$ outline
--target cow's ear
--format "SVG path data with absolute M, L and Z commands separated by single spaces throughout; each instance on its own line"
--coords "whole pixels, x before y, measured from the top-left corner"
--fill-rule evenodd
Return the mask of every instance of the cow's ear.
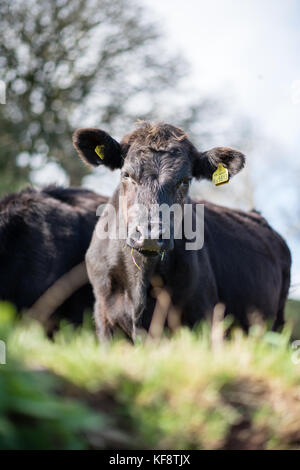
M 205 152 L 198 152 L 194 159 L 193 170 L 193 176 L 198 179 L 204 178 L 205 179 L 211 179 L 213 174 L 217 169 L 219 164 L 222 164 L 228 171 L 229 177 L 231 177 L 238 173 L 244 167 L 245 163 L 245 158 L 244 154 L 235 149 L 224 147 L 216 147 L 212 149 Z
M 105 131 L 93 128 L 87 128 L 85 129 L 77 129 L 73 135 L 73 144 L 81 159 L 86 163 L 92 166 L 97 166 L 102 164 L 112 169 L 122 168 L 123 162 L 121 148 L 120 144 L 109 135 Z

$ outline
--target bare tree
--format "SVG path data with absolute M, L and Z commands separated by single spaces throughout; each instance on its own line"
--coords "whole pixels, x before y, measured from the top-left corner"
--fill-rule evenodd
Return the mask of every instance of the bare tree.
M 6 105 L 0 105 L 1 151 L 0 158 L 1 180 L 1 191 L 18 187 L 28 180 L 32 165 L 40 166 L 49 161 L 56 161 L 69 175 L 71 184 L 79 184 L 87 171 L 77 158 L 70 158 L 71 146 L 71 135 L 75 125 L 79 125 L 84 118 L 94 116 L 93 125 L 101 124 L 111 128 L 120 128 L 138 117 L 148 117 L 152 115 L 160 95 L 164 90 L 174 90 L 182 73 L 183 59 L 168 56 L 163 50 L 161 35 L 156 26 L 148 18 L 147 11 L 134 0 L 13 0 L 1 0 L 0 5 L 0 79 L 5 82 L 7 90 Z M 137 107 L 144 108 L 144 113 L 137 112 Z

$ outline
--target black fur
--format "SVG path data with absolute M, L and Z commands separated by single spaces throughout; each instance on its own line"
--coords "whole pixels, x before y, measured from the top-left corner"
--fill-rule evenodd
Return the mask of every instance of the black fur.
M 116 141 L 105 132 L 97 129 L 90 128 L 88 129 L 80 129 L 75 132 L 73 136 L 73 143 L 79 154 L 82 159 L 91 166 L 96 166 L 103 164 L 113 170 L 121 167 L 122 163 L 121 152 L 121 148 L 118 142 Z M 104 148 L 103 153 L 104 157 L 102 161 L 95 149 L 98 145 L 103 145 Z
M 89 244 L 92 233 L 97 220 L 96 207 L 107 200 L 90 191 L 79 188 L 65 188 L 54 186 L 49 186 L 41 190 L 28 188 L 18 193 L 11 194 L 3 198 L 0 203 L 0 299 L 14 303 L 19 311 L 30 308 L 39 297 L 59 278 L 73 267 L 82 262 Z M 81 321 L 83 312 L 93 304 L 93 297 L 91 288 L 88 284 L 81 288 L 64 303 L 55 314 L 59 317 L 65 317 L 77 323 Z

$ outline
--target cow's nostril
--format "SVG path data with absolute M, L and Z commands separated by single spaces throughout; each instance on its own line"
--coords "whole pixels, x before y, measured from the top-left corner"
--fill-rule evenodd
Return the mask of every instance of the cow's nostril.
M 136 228 L 136 229 L 133 239 L 134 237 L 134 243 L 137 248 L 141 248 L 144 245 L 145 241 L 145 236 L 143 231 L 141 227 L 142 226 L 137 225 Z
M 170 235 L 169 237 L 165 236 L 168 234 L 168 227 L 158 226 L 152 226 L 152 231 L 150 231 L 148 226 L 148 234 L 144 227 L 140 225 L 136 225 L 134 233 L 132 233 L 128 243 L 130 246 L 142 252 L 156 253 L 160 253 L 169 249 L 171 246 Z
M 143 240 L 145 238 L 143 234 L 143 232 L 140 226 L 138 224 L 136 227 L 136 239 L 139 240 Z

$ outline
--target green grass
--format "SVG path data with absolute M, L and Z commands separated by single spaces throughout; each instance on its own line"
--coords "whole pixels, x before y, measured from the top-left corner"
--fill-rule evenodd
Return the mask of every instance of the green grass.
M 46 338 L 40 324 L 13 321 L 7 307 L 1 307 L 0 339 L 5 339 L 7 346 L 7 365 L 0 365 L 0 448 L 90 448 L 219 449 L 275 448 L 300 449 L 300 365 L 293 362 L 288 328 L 281 334 L 263 331 L 255 326 L 247 337 L 236 329 L 229 340 L 218 342 L 212 349 L 209 328 L 205 324 L 194 333 L 182 328 L 173 338 L 163 338 L 159 341 L 139 342 L 135 347 L 120 338 L 107 347 L 99 347 L 92 329 L 87 327 L 77 330 L 65 325 L 52 341 Z

